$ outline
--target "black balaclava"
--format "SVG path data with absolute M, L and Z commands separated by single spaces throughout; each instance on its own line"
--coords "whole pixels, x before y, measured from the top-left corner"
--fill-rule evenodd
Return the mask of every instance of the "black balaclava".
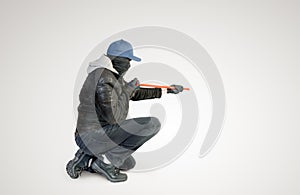
M 110 58 L 114 68 L 116 69 L 120 76 L 124 76 L 124 75 L 130 67 L 130 63 L 131 59 L 124 57 L 114 56 L 110 56 L 108 55 L 109 59 Z

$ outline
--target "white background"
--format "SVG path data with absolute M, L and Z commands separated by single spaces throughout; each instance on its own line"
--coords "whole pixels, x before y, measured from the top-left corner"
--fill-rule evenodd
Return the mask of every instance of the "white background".
M 300 194 L 299 115 L 299 40 L 300 4 L 296 1 L 232 1 L 108 1 L 64 1 L 60 0 L 44 1 L 30 1 L 1 0 L 0 5 L 1 101 L 1 174 L 0 188 L 1 194 L 88 194 L 218 194 Z M 153 172 L 137 173 L 130 172 L 128 182 L 113 185 L 100 176 L 85 174 L 78 180 L 71 180 L 65 172 L 65 164 L 72 157 L 76 149 L 73 134 L 75 123 L 73 108 L 73 91 L 77 74 L 83 60 L 97 44 L 114 33 L 131 28 L 147 25 L 154 25 L 172 28 L 187 34 L 204 46 L 217 65 L 224 83 L 227 101 L 226 120 L 221 137 L 212 152 L 202 159 L 197 158 L 200 147 L 199 142 L 195 141 L 184 155 L 171 165 Z

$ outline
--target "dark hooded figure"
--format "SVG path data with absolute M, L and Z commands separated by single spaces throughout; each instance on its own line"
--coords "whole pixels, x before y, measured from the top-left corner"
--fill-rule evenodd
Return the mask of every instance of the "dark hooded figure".
M 82 171 L 87 171 L 100 174 L 106 177 L 109 181 L 118 182 L 127 180 L 127 175 L 119 171 L 126 171 L 133 168 L 136 163 L 131 154 L 151 138 L 159 132 L 161 126 L 160 121 L 154 117 L 143 117 L 126 119 L 128 112 L 130 100 L 136 101 L 156 98 L 160 98 L 162 94 L 162 89 L 158 88 L 143 88 L 139 87 L 139 82 L 137 78 L 127 83 L 122 77 L 130 67 L 130 60 L 141 61 L 141 59 L 133 55 L 133 49 L 131 44 L 121 39 L 110 44 L 106 55 L 102 55 L 99 59 L 90 63 L 88 69 L 88 75 L 82 87 L 79 97 L 80 103 L 78 107 L 78 116 L 75 134 L 75 140 L 80 149 L 76 153 L 74 158 L 68 162 L 66 169 L 71 178 L 78 178 Z M 176 94 L 183 91 L 182 85 L 172 85 L 173 89 L 167 89 L 167 93 L 171 93 Z M 104 155 L 111 164 L 104 163 Z

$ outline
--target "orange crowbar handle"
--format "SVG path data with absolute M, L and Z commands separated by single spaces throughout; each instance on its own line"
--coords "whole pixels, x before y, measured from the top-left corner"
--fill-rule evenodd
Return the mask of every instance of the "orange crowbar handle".
M 150 87 L 159 88 L 166 88 L 173 89 L 174 87 L 162 85 L 147 84 L 140 84 L 140 86 Z M 183 90 L 190 90 L 190 88 L 183 88 Z

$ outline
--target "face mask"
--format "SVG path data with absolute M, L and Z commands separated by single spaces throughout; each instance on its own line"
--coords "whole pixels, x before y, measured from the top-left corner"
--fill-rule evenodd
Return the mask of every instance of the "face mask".
M 130 67 L 130 60 L 129 58 L 119 57 L 113 57 L 115 58 L 111 58 L 111 59 L 113 66 L 118 72 L 120 76 L 123 76 L 127 71 Z

